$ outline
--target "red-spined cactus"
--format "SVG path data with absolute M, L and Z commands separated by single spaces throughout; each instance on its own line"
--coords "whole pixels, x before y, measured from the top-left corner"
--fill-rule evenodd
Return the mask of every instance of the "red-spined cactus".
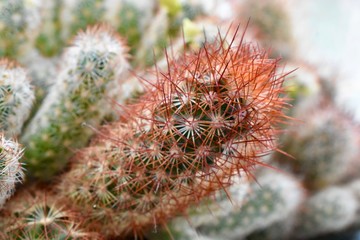
M 220 36 L 217 41 L 206 45 L 198 51 L 184 54 L 177 60 L 169 59 L 168 72 L 157 72 L 157 80 L 147 85 L 147 92 L 134 104 L 126 108 L 126 112 L 121 121 L 104 129 L 93 142 L 91 146 L 85 149 L 73 160 L 74 164 L 60 186 L 60 190 L 69 197 L 85 212 L 92 215 L 94 228 L 98 219 L 99 230 L 106 236 L 124 236 L 129 233 L 140 236 L 148 227 L 165 224 L 168 219 L 187 208 L 190 204 L 195 203 L 232 183 L 232 177 L 242 171 L 249 172 L 252 167 L 260 162 L 260 157 L 275 148 L 276 124 L 284 119 L 282 111 L 286 101 L 280 96 L 284 74 L 277 75 L 278 60 L 267 59 L 266 52 L 249 43 L 233 41 L 227 44 Z

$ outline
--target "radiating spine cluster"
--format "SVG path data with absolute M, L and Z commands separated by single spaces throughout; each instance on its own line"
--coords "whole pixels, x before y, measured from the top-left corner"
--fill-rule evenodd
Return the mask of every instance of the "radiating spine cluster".
M 6 206 L 6 207 L 1 214 L 4 220 L 0 225 L 2 232 L 0 236 L 3 239 L 28 239 L 47 240 L 54 239 L 58 240 L 63 239 L 80 239 L 84 240 L 89 239 L 94 239 L 98 240 L 102 239 L 99 235 L 93 232 L 83 229 L 81 224 L 84 222 L 84 217 L 71 210 L 63 203 L 57 200 L 55 196 L 49 192 L 30 189 L 21 189 L 15 196 Z
M 239 42 L 226 44 L 221 37 L 215 43 L 207 44 L 197 52 L 185 54 L 177 60 L 169 59 L 168 72 L 157 73 L 157 80 L 146 87 L 147 91 L 136 103 L 126 108 L 122 121 L 104 129 L 93 142 L 91 146 L 84 150 L 73 160 L 74 165 L 64 179 L 59 191 L 73 199 L 83 211 L 92 213 L 93 217 L 101 220 L 102 226 L 100 230 L 106 235 L 123 235 L 132 232 L 140 235 L 149 226 L 163 224 L 177 213 L 181 212 L 192 203 L 197 203 L 203 198 L 230 185 L 233 177 L 241 170 L 247 171 L 259 161 L 260 157 L 275 148 L 274 141 L 277 133 L 275 125 L 284 118 L 282 110 L 286 102 L 281 98 L 283 75 L 276 75 L 278 61 L 267 58 L 266 53 L 250 44 Z
M 0 133 L 0 209 L 5 202 L 13 193 L 15 188 L 15 184 L 22 181 L 24 177 L 23 169 L 22 165 L 19 161 L 23 154 L 23 149 L 18 143 L 11 140 L 5 139 L 4 135 Z
M 110 109 L 109 91 L 117 88 L 120 84 L 122 78 L 126 77 L 128 69 L 127 54 L 127 49 L 122 42 L 112 30 L 104 26 L 94 26 L 77 35 L 73 42 L 73 46 L 69 47 L 63 56 L 61 70 L 56 81 L 50 90 L 41 107 L 25 131 L 22 140 L 27 147 L 26 155 L 27 167 L 30 175 L 46 180 L 50 178 L 64 167 L 68 158 L 72 153 L 72 149 L 84 146 L 92 134 L 92 130 L 83 124 L 97 128 L 104 116 Z

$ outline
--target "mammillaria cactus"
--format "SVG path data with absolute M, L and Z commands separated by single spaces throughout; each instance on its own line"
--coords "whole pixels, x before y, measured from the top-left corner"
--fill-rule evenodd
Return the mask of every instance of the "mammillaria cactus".
M 24 176 L 22 165 L 19 161 L 23 154 L 23 150 L 19 144 L 13 141 L 5 139 L 5 137 L 0 133 L 0 209 L 5 202 L 12 194 L 15 188 L 15 184 L 22 181 Z
M 120 81 L 127 75 L 128 67 L 127 56 L 127 49 L 121 40 L 111 29 L 104 26 L 94 26 L 77 35 L 73 42 L 73 46 L 69 47 L 64 55 L 61 70 L 56 81 L 41 107 L 26 129 L 22 139 L 27 147 L 26 155 L 27 167 L 30 175 L 46 180 L 62 169 L 71 153 L 71 148 L 84 147 L 92 133 L 91 129 L 83 126 L 87 124 L 97 128 L 104 116 L 110 110 L 108 96 L 110 89 L 114 90 L 120 85 Z
M 0 225 L 1 232 L 0 236 L 3 239 L 28 239 L 47 240 L 54 239 L 58 240 L 63 239 L 101 239 L 101 237 L 95 233 L 81 228 L 81 224 L 84 220 L 82 216 L 71 210 L 62 203 L 56 199 L 54 195 L 50 193 L 34 189 L 21 189 L 15 196 L 6 206 L 6 207 L 1 214 L 4 220 Z
M 11 62 L 6 59 L 1 59 L 0 62 L 0 131 L 3 132 L 6 137 L 15 137 L 19 135 L 21 131 L 23 124 L 28 117 L 33 103 L 34 97 L 34 92 L 27 75 L 26 71 L 22 68 Z
M 356 166 L 355 161 L 359 153 L 358 147 L 359 139 L 359 128 L 347 113 L 337 108 L 332 104 L 320 105 L 321 109 L 317 108 L 305 108 L 295 115 L 305 121 L 305 119 L 299 117 L 310 112 L 312 113 L 306 117 L 306 122 L 295 128 L 290 129 L 284 144 L 284 150 L 295 157 L 292 161 L 283 155 L 275 155 L 274 160 L 290 165 L 294 172 L 304 178 L 305 185 L 313 190 L 319 189 L 338 182 L 344 179 L 352 170 Z
M 250 191 L 245 198 L 244 204 L 238 209 L 231 211 L 226 215 L 219 218 L 213 218 L 213 221 L 207 224 L 201 225 L 196 228 L 199 234 L 209 237 L 217 239 L 220 237 L 223 239 L 242 239 L 255 230 L 260 230 L 278 221 L 283 220 L 296 211 L 296 210 L 302 202 L 304 198 L 304 191 L 298 181 L 289 176 L 279 172 L 269 172 L 274 170 L 267 170 L 266 172 L 259 175 L 254 183 L 250 187 Z
M 306 201 L 298 217 L 294 235 L 295 238 L 303 239 L 305 238 L 314 237 L 318 235 L 343 229 L 351 224 L 356 219 L 356 212 L 358 208 L 358 204 L 355 196 L 350 189 L 332 186 L 317 193 Z
M 97 220 L 101 222 L 99 231 L 106 236 L 123 236 L 130 233 L 141 236 L 148 227 L 165 224 L 168 219 L 185 210 L 190 204 L 195 203 L 219 190 L 231 185 L 233 176 L 242 171 L 246 172 L 260 161 L 260 157 L 276 148 L 274 142 L 277 132 L 276 125 L 285 118 L 281 110 L 285 107 L 285 100 L 281 97 L 284 75 L 276 73 L 278 61 L 267 58 L 266 52 L 259 49 L 250 43 L 238 42 L 235 35 L 233 42 L 227 43 L 220 37 L 213 43 L 206 44 L 200 50 L 184 54 L 178 59 L 169 59 L 168 72 L 156 72 L 157 79 L 146 86 L 147 92 L 139 98 L 137 102 L 125 108 L 125 113 L 122 120 L 104 129 L 87 149 L 78 154 L 70 171 L 63 178 L 60 188 L 61 192 L 72 200 L 82 212 L 91 213 L 95 228 Z

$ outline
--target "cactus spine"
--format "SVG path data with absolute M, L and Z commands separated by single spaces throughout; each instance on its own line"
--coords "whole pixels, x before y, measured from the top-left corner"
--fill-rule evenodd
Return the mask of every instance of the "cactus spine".
M 13 193 L 15 188 L 15 184 L 22 181 L 24 177 L 23 168 L 22 170 L 22 165 L 19 161 L 23 154 L 23 150 L 19 144 L 13 141 L 5 139 L 4 135 L 0 133 L 0 209 L 5 202 Z
M 85 123 L 97 128 L 104 116 L 109 110 L 107 98 L 109 90 L 119 87 L 119 80 L 127 74 L 128 66 L 126 58 L 126 48 L 121 41 L 110 29 L 103 26 L 95 26 L 79 34 L 73 42 L 73 46 L 68 49 L 63 58 L 63 64 L 55 84 L 50 91 L 43 104 L 25 131 L 22 140 L 27 146 L 26 156 L 28 173 L 38 178 L 45 180 L 50 178 L 64 167 L 68 158 L 72 154 L 71 150 L 85 145 L 93 131 L 82 125 Z
M 34 93 L 26 72 L 23 68 L 19 67 L 5 59 L 1 59 L 0 62 L 0 131 L 3 132 L 6 137 L 15 137 L 19 135 L 21 131 L 23 124 L 30 114 L 30 110 L 32 106 L 34 98 Z
M 1 239 L 27 239 L 48 240 L 52 239 L 56 240 L 65 239 L 84 239 L 82 240 L 93 239 L 100 240 L 101 238 L 96 233 L 90 232 L 82 228 L 81 224 L 85 221 L 80 215 L 70 209 L 63 203 L 57 200 L 55 196 L 47 192 L 34 189 L 21 189 L 6 206 L 1 214 L 4 220 L 1 224 L 2 235 L 0 234 Z
M 123 120 L 105 129 L 89 148 L 82 151 L 75 160 L 72 169 L 64 178 L 59 190 L 74 200 L 83 211 L 91 214 L 102 222 L 101 230 L 106 236 L 126 235 L 130 229 L 140 236 L 147 227 L 163 224 L 177 213 L 183 211 L 191 204 L 231 184 L 231 177 L 241 170 L 247 171 L 259 161 L 260 156 L 275 148 L 273 140 L 276 134 L 274 125 L 283 118 L 284 100 L 279 95 L 282 91 L 283 75 L 275 75 L 278 64 L 276 60 L 267 59 L 266 54 L 252 45 L 240 42 L 238 46 L 233 42 L 226 45 L 221 37 L 216 42 L 206 45 L 198 51 L 184 55 L 177 60 L 169 60 L 168 72 L 157 74 L 157 80 L 147 87 L 148 91 L 133 105 L 129 106 Z

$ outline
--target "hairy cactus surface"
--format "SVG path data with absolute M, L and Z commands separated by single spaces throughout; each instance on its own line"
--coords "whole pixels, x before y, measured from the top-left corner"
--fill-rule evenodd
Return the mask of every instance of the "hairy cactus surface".
M 15 188 L 15 184 L 23 180 L 24 176 L 22 165 L 19 161 L 23 154 L 23 150 L 19 144 L 13 141 L 5 139 L 4 135 L 0 134 L 0 209 L 7 199 L 12 195 Z
M 0 62 L 0 131 L 3 132 L 6 137 L 14 137 L 18 136 L 21 132 L 23 124 L 28 117 L 33 103 L 34 97 L 34 91 L 31 85 L 26 72 L 24 69 L 11 62 L 6 59 L 1 59 Z
M 44 180 L 49 179 L 63 168 L 72 152 L 71 149 L 84 146 L 93 132 L 90 128 L 83 126 L 86 124 L 97 127 L 109 109 L 108 93 L 119 86 L 121 78 L 127 74 L 128 66 L 126 55 L 127 50 L 119 37 L 108 28 L 101 26 L 94 26 L 77 35 L 73 42 L 73 46 L 69 48 L 64 55 L 61 70 L 56 81 L 41 107 L 26 129 L 22 139 L 27 147 L 26 156 L 27 168 L 30 175 Z
M 69 173 L 64 176 L 60 189 L 63 194 L 71 198 L 83 212 L 90 213 L 95 220 L 101 220 L 101 231 L 107 236 L 123 236 L 130 233 L 141 236 L 148 227 L 165 224 L 168 219 L 185 210 L 190 204 L 199 202 L 203 198 L 230 185 L 232 181 L 232 176 L 243 170 L 247 172 L 260 161 L 260 157 L 276 148 L 274 142 L 277 132 L 275 127 L 284 117 L 282 111 L 286 101 L 280 96 L 284 75 L 276 74 L 278 60 L 268 59 L 266 53 L 251 44 L 236 41 L 236 35 L 231 43 L 226 43 L 221 37 L 197 51 L 183 54 L 179 59 L 169 59 L 168 72 L 156 72 L 157 80 L 146 85 L 147 91 L 136 103 L 125 108 L 125 114 L 122 120 L 104 129 L 93 142 L 91 146 L 85 149 L 73 160 L 74 164 Z

